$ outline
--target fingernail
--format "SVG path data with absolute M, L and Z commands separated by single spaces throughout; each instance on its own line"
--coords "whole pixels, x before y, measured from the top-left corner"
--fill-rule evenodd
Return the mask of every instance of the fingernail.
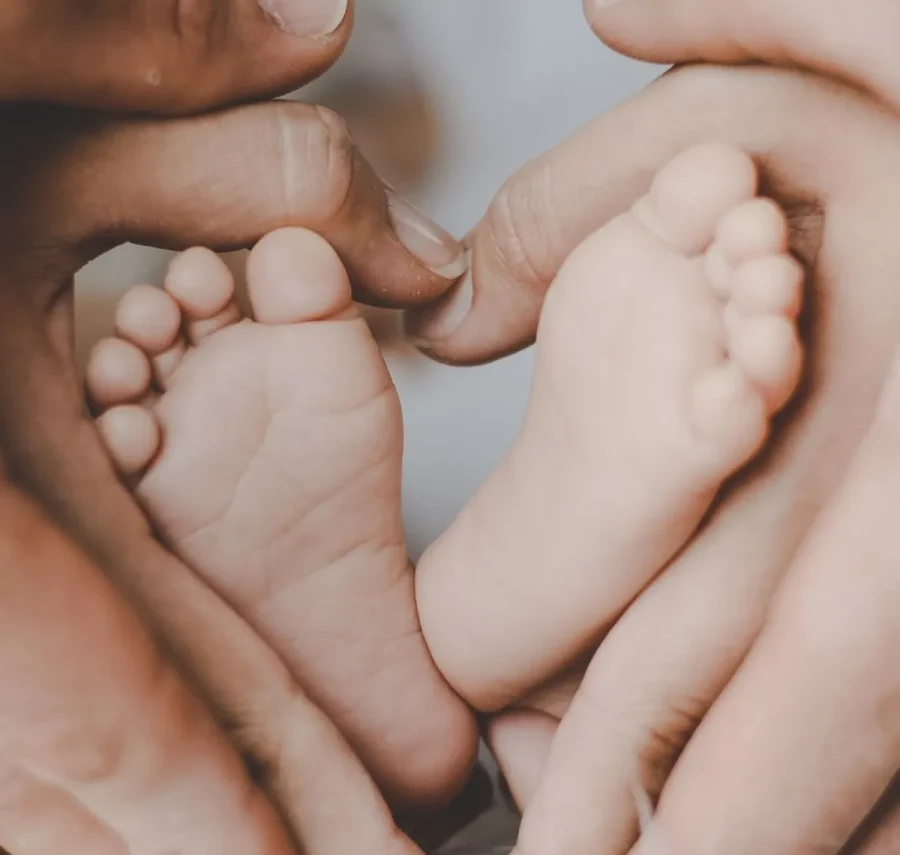
M 465 252 L 461 244 L 447 232 L 419 211 L 407 201 L 389 188 L 387 194 L 390 218 L 395 234 L 402 245 L 436 274 L 449 280 L 456 280 L 465 272 L 467 265 Z
M 468 269 L 464 277 L 436 304 L 412 314 L 408 326 L 408 339 L 418 346 L 427 346 L 447 338 L 459 328 L 467 316 L 473 302 L 473 275 L 469 265 L 470 255 L 467 251 L 464 256 Z
M 600 9 L 605 9 L 616 5 L 623 0 L 594 0 L 594 4 L 595 8 Z
M 347 14 L 348 0 L 259 0 L 264 13 L 281 29 L 295 36 L 302 37 L 324 36 L 332 33 L 341 25 Z

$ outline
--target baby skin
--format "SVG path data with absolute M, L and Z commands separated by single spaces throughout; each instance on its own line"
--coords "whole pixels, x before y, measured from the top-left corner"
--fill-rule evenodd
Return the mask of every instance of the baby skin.
M 379 350 L 352 303 L 348 276 L 331 246 L 309 231 L 287 228 L 265 237 L 248 256 L 247 278 L 253 320 L 241 316 L 230 271 L 214 253 L 201 249 L 187 251 L 173 261 L 162 289 L 138 286 L 125 295 L 117 310 L 117 336 L 97 344 L 87 371 L 87 390 L 112 460 L 134 491 L 164 542 L 207 580 L 274 647 L 308 693 L 338 725 L 396 808 L 431 807 L 453 798 L 472 765 L 477 742 L 472 716 L 436 671 L 420 632 L 401 516 L 402 427 L 399 400 Z
M 692 536 L 724 482 L 762 449 L 772 418 L 791 398 L 801 373 L 802 351 L 795 324 L 802 300 L 803 269 L 787 252 L 787 220 L 774 202 L 758 197 L 754 163 L 737 149 L 712 143 L 683 152 L 657 175 L 646 196 L 627 212 L 587 239 L 568 259 L 548 293 L 540 323 L 531 399 L 522 431 L 509 454 L 447 532 L 425 553 L 417 572 L 417 604 L 427 642 L 439 668 L 461 695 L 480 710 L 495 711 L 510 705 L 581 656 Z

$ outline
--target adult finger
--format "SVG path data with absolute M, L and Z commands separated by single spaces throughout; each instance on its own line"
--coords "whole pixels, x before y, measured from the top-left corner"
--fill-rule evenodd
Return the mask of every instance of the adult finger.
M 896 36 L 900 27 L 900 9 L 890 0 L 861 0 L 841 8 L 840 3 L 830 6 L 827 14 L 810 0 L 762 0 L 754 3 L 726 0 L 584 0 L 585 13 L 595 32 L 609 45 L 628 55 L 658 63 L 763 61 L 781 65 L 799 65 L 854 82 L 895 105 L 900 104 L 900 82 L 895 55 Z
M 487 742 L 496 759 L 513 801 L 520 810 L 526 810 L 531 804 L 546 763 L 550 755 L 558 724 L 557 720 L 540 712 L 528 710 L 515 710 L 492 717 L 487 728 Z
M 119 483 L 94 428 L 85 417 L 83 399 L 67 338 L 71 329 L 71 291 L 55 295 L 50 308 L 31 299 L 40 287 L 4 282 L 4 271 L 0 271 L 0 367 L 0 430 L 11 473 L 34 493 L 70 534 L 84 544 L 116 586 L 134 604 L 159 643 L 212 708 L 216 718 L 241 753 L 256 782 L 272 797 L 303 851 L 331 855 L 355 851 L 375 851 L 388 855 L 410 855 L 418 850 L 399 832 L 378 790 L 336 728 L 308 698 L 267 643 L 189 568 L 159 543 L 137 505 Z
M 5 485 L 0 493 L 0 577 L 4 593 L 0 601 L 0 679 L 7 690 L 0 701 L 4 725 L 0 741 L 0 764 L 69 798 L 50 801 L 47 817 L 34 802 L 30 812 L 0 810 L 0 841 L 15 848 L 16 841 L 34 841 L 36 834 L 49 834 L 43 823 L 61 816 L 61 807 L 81 808 L 94 822 L 66 819 L 69 829 L 84 832 L 83 840 L 68 840 L 65 848 L 78 851 L 100 836 L 104 843 L 121 841 L 130 852 L 163 851 L 287 855 L 292 847 L 263 795 L 251 785 L 240 761 L 195 698 L 187 691 L 174 671 L 162 661 L 140 625 L 90 562 L 21 495 Z M 21 798 L 21 788 L 3 791 L 3 795 Z
M 201 110 L 214 105 L 281 94 L 318 75 L 338 57 L 350 33 L 353 6 L 346 0 L 136 0 L 128 3 L 88 0 L 74 4 L 61 0 L 0 0 L 0 102 L 39 101 L 124 110 L 177 113 Z
M 244 107 L 205 117 L 166 121 L 82 119 L 65 111 L 14 110 L 9 133 L 1 144 L 21 166 L 18 179 L 10 179 L 5 205 L 14 214 L 12 246 L 20 257 L 31 241 L 47 257 L 46 234 L 57 235 L 64 277 L 103 247 L 127 241 L 177 248 L 198 244 L 224 250 L 248 247 L 267 232 L 284 225 L 302 226 L 321 233 L 337 250 L 350 273 L 359 299 L 386 305 L 418 305 L 441 294 L 465 269 L 466 259 L 459 243 L 383 184 L 355 148 L 344 121 L 328 110 L 299 103 L 280 102 Z
M 789 175 L 795 184 L 816 183 L 804 162 L 803 149 L 814 142 L 800 133 L 784 140 L 783 128 L 763 118 L 770 113 L 805 112 L 803 77 L 783 85 L 777 71 L 757 67 L 730 71 L 714 67 L 689 67 L 670 73 L 633 98 L 588 125 L 584 129 L 513 176 L 501 190 L 469 237 L 473 255 L 471 274 L 439 302 L 408 317 L 408 331 L 421 348 L 442 361 L 469 364 L 489 360 L 532 343 L 543 299 L 561 264 L 583 239 L 627 208 L 648 186 L 655 171 L 675 154 L 697 142 L 715 140 L 732 143 L 763 159 L 776 150 L 790 159 L 775 162 L 776 178 Z
M 819 520 L 795 564 L 766 627 L 749 658 L 702 725 L 664 791 L 657 818 L 660 831 L 676 851 L 749 853 L 762 851 L 776 855 L 801 852 L 837 853 L 886 791 L 900 766 L 900 674 L 895 657 L 900 639 L 897 611 L 900 606 L 896 517 L 900 502 L 900 361 L 887 384 L 874 424 L 837 496 Z
M 798 252 L 811 261 L 823 241 L 822 222 L 828 223 L 810 297 L 813 337 L 810 354 L 811 380 L 788 434 L 780 433 L 771 453 L 727 495 L 709 524 L 604 638 L 584 694 L 563 722 L 541 786 L 523 825 L 523 851 L 624 852 L 637 835 L 636 795 L 645 787 L 658 792 L 697 722 L 729 680 L 758 631 L 773 592 L 817 509 L 841 476 L 868 422 L 896 340 L 900 311 L 895 285 L 900 256 L 890 251 L 872 255 L 871 245 L 892 246 L 889 222 L 896 207 L 869 176 L 898 173 L 896 125 L 881 110 L 849 90 L 802 75 L 756 69 L 686 69 L 669 79 L 690 81 L 696 73 L 713 100 L 708 106 L 722 115 L 722 126 L 705 114 L 702 103 L 670 124 L 677 134 L 737 138 L 761 160 L 768 190 L 787 203 Z M 716 96 L 723 81 L 731 81 L 731 96 L 757 119 L 748 127 L 743 111 L 729 114 Z M 653 174 L 669 155 L 664 151 L 658 163 L 639 161 L 637 172 Z M 673 96 L 676 110 L 689 104 Z M 863 338 L 868 344 L 864 351 L 855 346 Z

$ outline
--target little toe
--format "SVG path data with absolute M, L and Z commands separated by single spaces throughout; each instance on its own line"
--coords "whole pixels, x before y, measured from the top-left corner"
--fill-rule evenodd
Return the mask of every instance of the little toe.
M 711 244 L 720 221 L 727 213 L 755 195 L 757 187 L 757 173 L 754 163 L 745 153 L 729 145 L 712 143 L 693 147 L 672 160 L 655 178 L 649 192 L 634 208 L 634 212 L 644 225 L 682 254 L 695 255 L 705 251 Z
M 693 392 L 692 410 L 694 426 L 698 433 L 716 449 L 716 459 L 710 462 L 717 471 L 734 470 L 744 464 L 761 448 L 768 432 L 769 416 L 764 400 L 736 362 L 728 361 L 707 372 L 699 378 Z
M 336 252 L 323 238 L 308 230 L 297 228 L 284 228 L 271 233 L 260 240 L 249 256 L 247 267 L 248 293 L 256 320 L 265 324 L 290 324 L 334 318 L 352 310 L 352 294 L 348 274 Z
M 139 401 L 149 390 L 152 377 L 150 364 L 147 357 L 139 347 L 121 338 L 108 338 L 96 343 L 86 368 L 85 383 L 89 399 L 100 411 L 120 404 Z
M 114 407 L 102 415 L 97 421 L 97 427 L 106 445 L 109 454 L 116 468 L 121 475 L 128 477 L 136 475 L 148 467 L 159 449 L 161 436 L 159 424 L 151 412 L 143 407 L 132 405 Z
M 802 359 L 802 349 L 795 325 L 783 315 L 762 315 L 748 318 L 738 324 L 730 337 L 729 346 L 731 358 L 737 363 L 764 400 L 769 413 L 774 413 L 783 408 L 795 390 L 801 373 Z
M 165 289 L 177 303 L 184 316 L 186 333 L 190 342 L 196 344 L 205 338 L 242 319 L 235 298 L 235 284 L 231 271 L 220 257 L 207 248 L 197 247 L 183 252 L 174 258 L 165 277 Z

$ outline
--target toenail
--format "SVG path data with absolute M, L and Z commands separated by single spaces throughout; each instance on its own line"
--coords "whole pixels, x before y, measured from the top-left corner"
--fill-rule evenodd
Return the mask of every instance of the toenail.
M 347 14 L 348 0 L 260 0 L 260 4 L 265 14 L 282 30 L 298 37 L 312 37 L 329 35 L 339 28 Z
M 406 249 L 435 273 L 449 280 L 456 280 L 465 272 L 467 265 L 464 249 L 459 242 L 443 229 L 389 188 L 387 194 L 390 219 L 397 238 Z

